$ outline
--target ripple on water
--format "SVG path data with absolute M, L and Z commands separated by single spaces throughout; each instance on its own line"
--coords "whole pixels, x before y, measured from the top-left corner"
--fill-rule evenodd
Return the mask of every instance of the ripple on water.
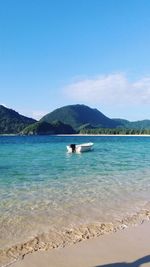
M 127 217 L 139 212 L 150 199 L 149 195 L 150 183 L 150 170 L 149 166 L 150 156 L 149 152 L 150 148 L 150 138 L 142 138 L 86 137 L 27 137 L 18 137 L 12 138 L 7 137 L 5 140 L 0 138 L 0 148 L 1 152 L 0 163 L 0 233 L 1 239 L 0 248 L 13 247 L 13 244 L 23 244 L 24 240 L 31 240 L 36 245 L 30 250 L 36 250 L 37 244 L 33 237 L 37 236 L 39 238 L 39 233 L 52 232 L 62 234 L 63 229 L 77 229 L 83 225 L 98 225 L 110 223 L 114 226 L 117 221 L 121 221 L 123 217 Z M 81 143 L 93 140 L 95 144 L 95 148 L 93 152 L 78 155 L 66 154 L 66 145 L 69 143 Z

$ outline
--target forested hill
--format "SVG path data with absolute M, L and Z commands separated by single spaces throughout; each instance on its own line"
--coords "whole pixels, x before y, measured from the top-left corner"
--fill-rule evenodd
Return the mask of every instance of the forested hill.
M 62 107 L 57 109 L 46 115 L 38 122 L 31 118 L 26 117 L 13 110 L 0 105 L 0 134 L 23 134 L 27 135 L 50 134 L 62 134 L 83 133 L 87 134 L 88 133 L 100 134 L 102 133 L 109 134 L 107 133 L 122 134 L 145 134 L 143 133 L 149 134 L 150 130 L 150 120 L 137 121 L 131 122 L 127 120 L 121 119 L 111 119 L 106 116 L 98 110 L 89 107 L 84 105 L 76 104 L 78 105 L 71 105 Z
M 122 125 L 122 127 L 130 129 L 140 129 L 138 130 L 143 129 L 150 129 L 150 120 L 133 121 L 131 121 L 120 119 L 114 119 L 115 121 Z
M 107 117 L 97 109 L 93 109 L 87 106 L 78 104 L 76 105 L 71 105 L 62 107 L 57 109 L 50 113 L 49 113 L 42 118 L 41 121 L 45 121 L 49 123 L 51 123 L 56 120 L 58 120 L 64 123 L 73 126 L 71 127 L 77 130 L 81 127 L 87 126 L 87 123 L 91 127 L 100 127 L 115 128 L 119 125 L 121 125 L 121 123 L 117 121 L 111 119 Z
M 69 125 L 67 125 L 59 121 L 55 121 L 52 123 L 48 123 L 44 121 L 40 121 L 38 122 L 37 122 L 28 126 L 24 129 L 23 130 L 20 134 L 23 135 L 46 135 L 63 134 L 74 134 L 75 132 L 71 126 Z
M 0 134 L 14 134 L 18 133 L 24 129 L 27 126 L 36 122 L 36 120 L 24 116 L 19 114 L 19 113 L 11 109 L 7 108 L 2 105 L 0 105 Z

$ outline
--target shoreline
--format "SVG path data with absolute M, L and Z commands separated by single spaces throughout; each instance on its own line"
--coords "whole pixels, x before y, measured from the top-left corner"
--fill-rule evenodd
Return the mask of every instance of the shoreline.
M 0 250 L 0 266 L 3 267 L 10 266 L 13 262 L 17 262 L 25 258 L 29 255 L 36 257 L 37 252 L 44 251 L 46 253 L 63 248 L 64 249 L 69 249 L 69 247 L 73 247 L 80 243 L 85 243 L 83 241 L 96 239 L 105 236 L 113 234 L 117 234 L 118 232 L 122 232 L 122 230 L 127 229 L 133 228 L 149 221 L 150 226 L 150 210 L 142 209 L 142 210 L 130 216 L 126 217 L 121 220 L 114 223 L 104 222 L 100 222 L 82 225 L 69 229 L 67 229 L 62 232 L 55 232 L 51 230 L 46 233 L 42 233 L 27 241 L 20 244 L 16 244 L 9 248 L 3 249 Z
M 7 265 L 13 260 L 17 260 L 21 258 L 27 258 L 25 257 L 29 254 L 35 255 L 34 254 L 33 252 L 42 251 L 40 250 L 48 251 L 64 247 L 68 247 L 74 244 L 80 243 L 80 241 L 85 241 L 88 239 L 92 240 L 93 238 L 101 236 L 111 232 L 118 232 L 123 229 L 130 227 L 131 225 L 140 224 L 144 221 L 146 220 L 150 220 L 149 189 L 148 191 L 149 181 L 149 169 L 147 165 L 147 162 L 149 162 L 149 154 L 148 152 L 150 147 L 147 146 L 147 143 L 142 134 L 143 139 L 137 138 L 133 139 L 138 142 L 136 143 L 142 144 L 142 147 L 141 145 L 137 148 L 136 153 L 137 153 L 135 158 L 133 162 L 134 164 L 133 172 L 131 172 L 130 179 L 128 180 L 132 182 L 132 177 L 133 179 L 133 183 L 131 187 L 125 186 L 129 184 L 130 183 L 122 183 L 122 187 L 120 187 L 120 182 L 118 187 L 112 187 L 113 191 L 112 190 L 113 194 L 110 194 L 110 200 L 113 204 L 113 195 L 115 198 L 114 205 L 115 209 L 111 209 L 114 211 L 115 217 L 114 221 L 112 220 L 110 216 L 110 212 L 109 211 L 109 216 L 103 217 L 103 214 L 107 213 L 106 209 L 105 211 L 105 206 L 102 201 L 107 204 L 109 208 L 110 208 L 107 197 L 101 200 L 101 198 L 95 198 L 99 200 L 99 201 L 95 203 L 101 204 L 103 209 L 102 210 L 101 216 L 98 216 L 94 217 L 92 212 L 90 219 L 88 219 L 88 215 L 90 215 L 90 208 L 86 209 L 86 207 L 92 207 L 89 205 L 83 205 L 83 210 L 84 220 L 80 220 L 81 224 L 80 225 L 78 220 L 77 223 L 73 223 L 74 221 L 71 216 L 71 213 L 72 209 L 68 209 L 69 213 L 68 211 L 66 218 L 67 218 L 67 223 L 66 223 L 64 228 L 61 228 L 61 224 L 60 227 L 56 228 L 51 227 L 51 221 L 53 218 L 53 213 L 51 217 L 47 216 L 47 209 L 46 212 L 42 215 L 46 214 L 47 217 L 41 216 L 45 219 L 46 224 L 43 224 L 43 228 L 39 228 L 43 230 L 38 230 L 38 217 L 35 221 L 35 229 L 36 229 L 33 234 L 33 232 L 27 232 L 28 227 L 27 229 L 26 223 L 24 228 L 21 228 L 20 225 L 17 220 L 13 222 L 17 223 L 13 226 L 18 226 L 15 228 L 17 234 L 17 229 L 19 229 L 18 233 L 22 231 L 22 234 L 24 234 L 23 238 L 21 240 L 21 237 L 17 239 L 17 237 L 15 240 L 15 235 L 12 235 L 11 241 L 9 244 L 9 238 L 7 243 L 7 237 L 10 233 L 11 235 L 11 228 L 7 227 L 7 224 L 5 220 L 4 223 L 4 229 L 2 226 L 1 231 L 2 234 L 1 237 L 3 237 L 3 233 L 5 233 L 5 228 L 6 230 L 6 234 L 4 237 L 5 242 L 4 243 L 2 239 L 1 246 L 3 250 L 4 251 L 0 250 L 0 257 L 2 257 L 0 260 L 0 267 L 3 260 L 3 262 L 5 261 Z M 76 176 L 72 175 L 73 179 L 71 181 L 75 182 L 74 181 L 74 177 L 79 177 L 79 182 L 80 180 L 82 186 L 79 187 L 80 183 L 79 184 L 77 183 L 78 187 L 75 187 L 75 183 L 71 183 L 74 187 L 77 190 L 73 191 L 69 190 L 69 193 L 71 193 L 68 198 L 65 199 L 69 202 L 65 202 L 67 203 L 71 203 L 71 199 L 74 199 L 73 196 L 80 197 L 77 193 L 77 195 L 73 193 L 80 192 L 81 198 L 81 200 L 83 200 L 83 195 L 86 183 L 84 182 L 87 181 L 88 188 L 93 188 L 89 186 L 92 185 L 91 180 L 93 183 L 93 174 L 92 172 L 92 176 L 87 177 L 87 175 L 83 176 L 83 180 L 81 179 L 83 175 Z M 133 203 L 134 205 L 132 208 L 132 201 L 130 202 L 129 200 L 129 209 L 126 213 L 124 207 L 122 210 L 121 216 L 117 216 L 121 203 L 121 202 L 117 200 L 121 199 L 123 202 L 125 201 L 129 198 L 125 198 L 131 195 L 128 193 L 131 193 L 133 198 L 133 196 L 134 189 L 135 187 L 135 193 L 138 188 L 137 194 L 139 191 L 140 193 L 134 196 L 136 197 Z M 92 192 L 94 197 L 98 192 L 98 195 L 103 192 L 102 190 L 103 188 L 100 183 L 95 183 L 93 189 L 95 190 L 91 190 L 87 191 L 90 197 L 86 199 L 91 200 Z M 117 183 L 115 182 L 126 181 L 126 176 L 127 174 L 126 169 L 123 168 L 123 174 L 121 177 L 119 174 L 119 179 L 114 179 L 112 184 L 116 185 Z M 40 201 L 44 196 L 43 192 L 45 192 L 45 199 L 49 198 L 49 191 L 45 191 L 45 184 L 42 188 L 40 185 L 39 189 L 44 189 L 42 193 L 42 198 L 40 198 L 40 195 L 36 193 L 36 194 L 39 198 L 38 199 L 40 204 Z M 100 154 L 103 155 L 107 158 L 104 158 L 105 162 L 110 163 L 111 166 L 113 162 L 111 157 L 109 162 L 108 159 L 108 151 L 110 150 L 106 150 L 106 153 L 104 153 Z M 57 137 L 51 138 L 50 136 L 45 140 L 53 139 L 60 142 L 60 143 L 65 140 L 65 141 L 71 139 L 70 135 L 70 138 L 65 139 Z M 135 169 L 135 165 L 138 169 L 138 163 L 140 167 L 141 162 L 142 163 L 142 167 L 137 174 L 139 175 L 136 178 L 135 176 L 136 172 L 134 171 Z M 62 192 L 65 192 L 64 187 L 62 187 L 63 190 L 58 191 L 61 197 L 60 199 L 58 198 L 58 204 L 60 204 L 63 196 Z M 98 141 L 103 139 L 97 137 L 94 138 L 90 137 L 91 140 L 95 140 L 95 143 L 103 143 Z M 45 151 L 39 159 L 44 159 L 45 161 L 45 155 L 47 155 L 47 148 Z M 83 201 L 77 201 L 76 202 L 77 212 L 82 202 Z M 72 138 L 76 141 L 75 142 L 79 141 L 78 138 L 82 140 L 88 140 L 87 139 L 83 137 L 83 139 L 78 135 L 80 137 Z M 5 197 L 5 190 L 7 192 L 6 193 L 12 190 L 10 186 L 10 188 L 5 187 L 3 188 L 5 189 L 4 194 Z M 121 158 L 120 153 L 119 155 L 121 159 L 119 166 L 122 166 L 122 161 L 124 164 L 124 158 L 125 157 Z M 77 159 L 80 165 L 80 162 L 85 163 L 83 156 L 82 158 Z M 30 221 L 30 216 L 27 215 L 28 220 L 27 221 L 33 225 L 34 225 L 32 219 Z M 62 181 L 64 185 L 65 184 L 67 189 L 66 191 L 71 188 L 71 187 L 68 187 L 68 183 L 64 183 L 63 179 Z M 122 194 L 120 199 L 116 197 L 120 195 L 119 191 L 120 192 L 126 193 L 127 190 L 127 195 L 126 194 Z M 61 175 L 61 169 L 55 169 L 54 175 L 58 173 L 58 170 L 59 170 Z M 89 161 L 86 162 L 90 164 L 92 163 L 91 158 L 89 153 Z M 121 140 L 121 139 L 125 137 L 120 138 L 115 141 L 120 140 L 119 143 L 120 142 L 124 143 L 125 140 Z M 127 159 L 132 159 L 133 154 L 129 154 L 129 158 L 128 156 Z M 125 191 L 120 191 L 124 186 L 128 189 Z M 69 158 L 69 159 L 71 163 L 74 162 L 74 158 Z M 140 199 L 143 202 L 138 202 L 140 198 L 144 193 L 144 197 Z M 143 143 L 145 143 L 145 148 L 142 152 Z M 111 183 L 109 184 L 108 182 L 108 187 L 105 187 L 109 190 Z M 56 194 L 56 198 L 55 197 L 55 193 L 52 199 L 53 199 L 57 199 L 57 195 Z M 5 172 L 4 172 L 7 178 L 7 167 Z M 111 143 L 115 143 L 113 142 L 113 138 L 112 136 L 112 140 L 110 136 Z M 129 164 L 129 160 L 125 161 L 126 164 Z M 29 192 L 31 193 L 31 187 L 26 187 L 29 188 Z M 26 208 L 25 207 L 24 211 L 28 211 L 28 205 L 26 210 Z M 139 185 L 138 186 L 134 186 L 134 182 Z M 143 159 L 142 155 L 146 156 L 145 157 L 143 163 Z M 20 138 L 19 142 L 20 144 L 20 142 L 24 144 Z M 99 153 L 95 154 L 95 159 Z M 127 147 L 127 152 L 131 150 L 128 148 Z M 26 157 L 28 160 L 28 154 L 27 152 Z M 48 165 L 46 165 L 47 168 L 49 165 L 49 159 L 48 161 Z M 68 173 L 70 174 L 67 169 L 67 176 L 68 178 Z M 120 180 L 120 176 L 121 178 L 123 177 L 125 179 Z M 63 149 L 62 152 L 61 156 L 64 154 Z M 36 188 L 37 192 L 39 192 L 37 186 Z M 11 220 L 10 226 L 13 225 Z M 128 137 L 126 141 L 130 140 L 130 136 L 128 140 Z M 71 170 L 72 170 L 72 166 L 71 164 L 68 166 L 71 166 Z M 107 193 L 106 189 L 103 193 Z M 34 207 L 33 209 L 33 217 L 34 215 Z M 98 213 L 95 208 L 96 214 L 97 215 Z M 60 217 L 61 213 L 57 213 Z M 104 179 L 104 182 L 107 182 L 107 180 Z M 53 189 L 58 188 L 56 187 L 52 187 Z M 141 207 L 143 208 L 143 212 L 142 213 Z M 1 266 L 6 266 L 5 263 Z M 118 136 L 114 135 L 114 140 L 116 136 L 117 137 Z M 42 140 L 45 138 L 41 136 Z M 66 157 L 68 163 L 68 158 L 66 155 Z M 5 249 L 4 247 L 2 244 L 5 244 Z M 106 171 L 107 166 L 107 164 L 105 167 Z M 19 161 L 17 162 L 20 162 L 20 158 L 19 156 Z M 31 182 L 30 184 L 26 184 L 31 186 Z M 100 187 L 96 186 L 100 184 Z M 114 193 L 118 192 L 118 194 L 114 194 Z M 43 146 L 44 147 L 45 145 L 45 141 Z M 103 165 L 99 165 L 101 168 L 102 166 Z M 123 198 L 122 197 L 122 196 L 127 196 Z M 11 208 L 10 213 L 10 215 L 12 210 Z M 104 141 L 106 140 L 107 142 L 107 137 Z M 29 143 L 28 141 L 29 145 L 30 147 L 30 141 Z M 103 148 L 105 148 L 106 147 L 104 145 Z M 5 151 L 5 146 L 4 148 L 4 153 Z M 124 150 L 122 148 L 123 152 L 124 154 Z M 93 155 L 93 160 L 94 158 L 94 153 Z M 50 172 L 51 174 L 51 168 L 50 170 L 49 174 Z M 63 177 L 62 174 L 60 178 Z M 141 204 L 141 205 L 136 204 L 138 203 Z M 76 215 L 80 214 L 82 213 L 76 213 L 78 214 Z M 127 171 L 128 169 L 130 170 L 128 166 Z M 102 168 L 101 169 L 99 168 L 101 172 Z M 25 195 L 27 197 L 28 195 L 29 194 Z M 37 196 L 35 199 L 36 199 L 37 202 Z M 68 222 L 71 222 L 70 225 Z M 54 164 L 55 166 L 55 162 L 54 160 Z M 63 164 L 59 165 L 63 166 Z M 134 180 L 134 176 L 136 179 Z M 37 181 L 38 183 L 39 185 L 39 181 Z M 52 202 L 48 202 L 48 204 L 50 203 Z M 34 166 L 38 166 L 38 163 L 37 165 Z M 98 165 L 97 163 L 96 166 L 98 166 Z M 117 191 L 116 190 L 115 188 L 117 188 Z M 117 155 L 117 153 L 114 154 Z M 140 157 L 137 156 L 140 155 Z M 76 166 L 78 166 L 77 163 Z M 117 168 L 114 169 L 117 170 Z M 41 172 L 38 173 L 41 174 Z M 64 174 L 66 174 L 65 171 Z M 47 188 L 49 188 L 48 185 Z M 9 222 L 9 220 L 6 221 Z M 84 223 L 87 222 L 87 224 Z M 26 141 L 26 136 L 25 139 Z M 131 142 L 126 142 L 129 143 Z M 117 150 L 118 152 L 118 147 Z M 26 172 L 26 167 L 25 170 Z M 109 172 L 109 167 L 108 170 Z M 119 171 L 120 173 L 120 168 Z M 141 183 L 139 182 L 142 181 Z M 3 193 L 2 196 L 3 198 Z M 69 199 L 70 201 L 67 200 Z M 125 207 L 127 206 L 122 206 Z M 116 214 L 115 212 L 116 209 Z M 135 212 L 138 211 L 140 212 Z M 96 220 L 97 217 L 97 222 Z M 117 220 L 118 217 L 118 222 Z M 137 198 L 137 202 L 136 201 Z
M 130 227 L 127 229 L 113 233 L 115 232 L 103 236 L 79 243 L 68 247 L 63 248 L 59 248 L 55 250 L 47 251 L 41 251 L 26 256 L 23 260 L 19 260 L 15 262 L 10 265 L 12 267 L 42 267 L 40 266 L 49 267 L 105 267 L 115 267 L 119 267 L 132 266 L 142 266 L 139 264 L 149 263 L 145 266 L 150 266 L 150 254 L 149 252 L 150 242 L 149 238 L 150 234 L 150 222 L 146 222 L 142 224 L 135 227 Z
M 120 137 L 118 136 L 123 137 L 150 137 L 150 134 L 54 134 L 48 135 L 50 134 L 44 135 L 28 135 L 12 134 L 0 134 L 0 137 L 23 137 L 27 136 L 25 137 L 40 136 L 69 136 L 67 137 L 72 136 L 79 136 L 83 137 L 86 136 L 84 137 L 88 136 L 86 137 L 95 136 L 93 137 L 97 136 L 108 137 L 106 136 L 113 137 Z
M 99 136 L 106 137 L 104 136 L 115 137 L 120 137 L 118 136 L 125 137 L 150 137 L 150 135 L 148 134 L 142 134 L 144 135 L 140 134 L 139 135 L 135 134 L 127 134 L 129 135 L 125 134 L 60 134 L 56 135 L 53 136 L 80 136 L 82 137 L 87 136 L 89 137 L 92 136 L 96 137 L 94 136 Z

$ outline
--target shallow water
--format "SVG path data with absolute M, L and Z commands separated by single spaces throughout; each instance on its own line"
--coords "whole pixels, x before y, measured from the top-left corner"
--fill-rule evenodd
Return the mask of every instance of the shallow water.
M 146 207 L 150 200 L 150 137 L 113 137 L 63 136 L 50 136 L 16 137 L 13 136 L 9 137 L 0 137 L 0 248 L 9 247 L 17 243 L 26 241 L 43 232 L 54 231 L 56 232 L 64 229 L 78 226 L 84 224 L 103 222 L 114 222 L 131 215 Z M 66 145 L 72 143 L 80 143 L 94 141 L 94 151 L 81 154 L 68 154 L 66 151 Z

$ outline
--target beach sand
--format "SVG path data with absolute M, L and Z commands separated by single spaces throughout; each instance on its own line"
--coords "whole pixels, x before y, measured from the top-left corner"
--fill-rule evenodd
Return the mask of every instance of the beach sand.
M 103 267 L 101 266 L 110 267 L 138 267 L 142 266 L 146 267 L 150 266 L 150 222 L 146 222 L 136 227 L 130 227 L 126 229 L 113 233 L 106 234 L 102 236 L 88 240 L 63 248 L 56 249 L 49 251 L 43 251 L 35 252 L 26 256 L 23 260 L 20 260 L 12 264 L 11 267 L 76 267 Z

